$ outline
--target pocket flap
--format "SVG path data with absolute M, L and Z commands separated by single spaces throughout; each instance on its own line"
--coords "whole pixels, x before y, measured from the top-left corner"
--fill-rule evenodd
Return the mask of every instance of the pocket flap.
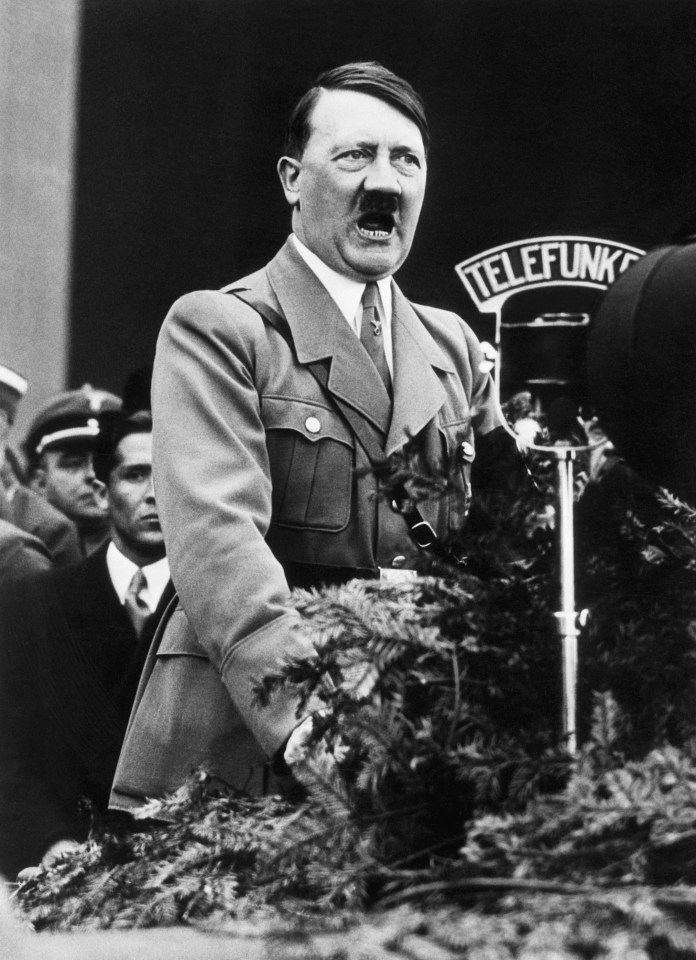
M 262 419 L 267 430 L 278 429 L 293 430 L 313 442 L 329 438 L 353 447 L 353 436 L 339 413 L 312 401 L 281 397 L 262 397 Z
M 205 649 L 200 645 L 183 609 L 179 603 L 173 612 L 164 628 L 164 632 L 157 651 L 157 656 L 181 655 L 198 657 L 208 659 Z

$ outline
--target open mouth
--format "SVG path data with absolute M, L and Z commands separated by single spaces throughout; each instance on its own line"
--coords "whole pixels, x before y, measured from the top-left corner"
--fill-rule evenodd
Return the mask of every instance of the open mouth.
M 358 229 L 361 235 L 369 239 L 376 240 L 385 240 L 390 238 L 395 228 L 395 219 L 393 214 L 386 212 L 377 212 L 373 211 L 362 214 L 358 219 Z

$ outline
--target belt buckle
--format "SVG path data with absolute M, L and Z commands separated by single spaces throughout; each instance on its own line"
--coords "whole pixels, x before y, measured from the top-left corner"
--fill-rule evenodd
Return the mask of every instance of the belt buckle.
M 398 569 L 379 567 L 380 580 L 388 583 L 393 582 L 395 583 L 415 580 L 418 575 L 418 571 L 411 569 Z

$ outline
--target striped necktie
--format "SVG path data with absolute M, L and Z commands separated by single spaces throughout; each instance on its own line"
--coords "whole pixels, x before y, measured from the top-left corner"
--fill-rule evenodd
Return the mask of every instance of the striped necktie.
M 150 610 L 147 604 L 140 594 L 147 588 L 147 581 L 142 569 L 138 568 L 135 572 L 127 590 L 124 600 L 124 607 L 133 625 L 136 634 L 139 639 L 145 622 L 150 615 Z
M 376 281 L 367 282 L 362 299 L 362 316 L 360 336 L 360 340 L 377 369 L 390 397 L 392 396 L 392 386 L 391 377 L 386 357 L 382 327 L 381 299 Z

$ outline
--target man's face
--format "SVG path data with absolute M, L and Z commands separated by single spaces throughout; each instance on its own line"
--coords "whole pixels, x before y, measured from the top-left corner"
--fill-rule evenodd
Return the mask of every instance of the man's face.
M 311 134 L 301 160 L 282 158 L 278 168 L 287 199 L 293 206 L 293 228 L 299 239 L 325 263 L 341 274 L 360 281 L 376 280 L 393 274 L 404 261 L 411 247 L 423 200 L 426 180 L 426 162 L 423 141 L 417 126 L 402 113 L 375 97 L 349 90 L 322 91 L 310 117 Z
M 139 565 L 159 559 L 165 554 L 164 542 L 155 501 L 152 474 L 152 433 L 132 433 L 123 438 L 118 445 L 116 452 L 117 463 L 110 473 L 103 495 L 108 508 L 113 542 L 123 553 Z
M 104 520 L 106 516 L 104 508 L 98 501 L 93 488 L 94 477 L 91 448 L 83 445 L 73 445 L 62 448 L 46 450 L 42 455 L 41 464 L 32 481 L 32 487 L 43 495 L 51 504 L 59 509 L 78 525 Z

